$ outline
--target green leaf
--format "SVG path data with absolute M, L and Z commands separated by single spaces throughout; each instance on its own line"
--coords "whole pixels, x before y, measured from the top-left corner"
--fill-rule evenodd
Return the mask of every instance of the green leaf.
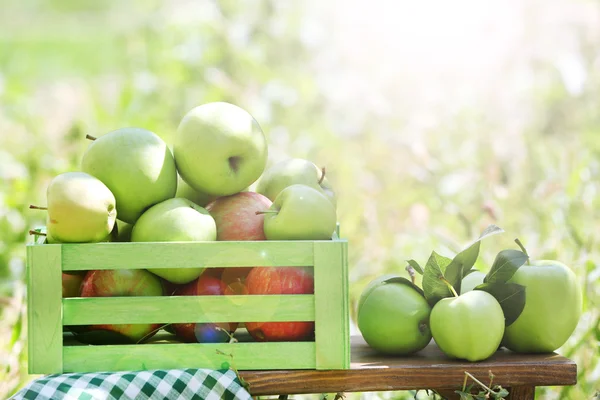
M 498 253 L 494 262 L 490 270 L 484 279 L 484 283 L 507 282 L 522 265 L 527 261 L 528 257 L 525 253 L 519 250 L 508 249 L 507 250 L 503 250 Z
M 409 279 L 402 277 L 393 277 L 383 281 L 382 283 L 385 284 L 395 283 L 407 285 L 411 287 L 421 294 L 423 296 L 425 295 L 424 294 L 423 290 L 416 285 L 412 283 Z
M 485 238 L 504 231 L 497 226 L 492 224 L 487 227 L 476 241 L 455 256 L 451 263 L 447 268 L 445 275 L 446 279 L 451 283 L 457 293 L 460 293 L 462 279 L 469 274 L 478 257 L 480 249 L 481 240 Z
M 498 399 L 507 397 L 509 394 L 509 393 L 505 388 L 499 387 L 495 389 L 500 389 L 495 393 L 494 398 Z
M 465 391 L 465 392 L 457 390 L 456 389 L 455 393 L 460 395 L 460 400 L 468 400 L 472 399 L 472 397 L 469 393 Z
M 452 297 L 453 293 L 444 281 L 446 268 L 451 263 L 451 259 L 442 256 L 433 251 L 425 267 L 424 271 L 422 284 L 425 297 L 431 306 L 435 305 L 440 299 L 447 297 Z
M 409 260 L 407 262 L 415 271 L 421 275 L 423 275 L 424 272 L 418 262 L 413 259 Z
M 525 305 L 526 295 L 526 287 L 515 283 L 496 282 L 494 283 L 484 283 L 475 287 L 474 290 L 479 290 L 486 291 L 496 298 L 502 308 L 505 318 L 505 326 L 511 325 L 520 315 Z

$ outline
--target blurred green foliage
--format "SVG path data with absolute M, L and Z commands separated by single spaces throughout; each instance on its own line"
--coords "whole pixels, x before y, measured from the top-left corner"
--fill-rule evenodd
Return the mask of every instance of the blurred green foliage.
M 578 361 L 578 386 L 563 388 L 538 388 L 541 398 L 590 398 L 598 391 L 599 363 L 600 248 L 598 243 L 600 183 L 600 74 L 594 38 L 581 37 L 580 53 L 587 78 L 584 89 L 575 94 L 568 90 L 555 67 L 547 62 L 534 66 L 534 83 L 528 90 L 528 107 L 534 115 L 517 132 L 508 132 L 496 110 L 482 102 L 479 106 L 436 115 L 436 124 L 415 128 L 406 125 L 403 112 L 381 116 L 374 107 L 330 104 L 314 63 L 315 45 L 301 39 L 307 13 L 302 2 L 276 0 L 203 2 L 173 1 L 25 1 L 3 3 L 0 15 L 0 265 L 2 320 L 0 328 L 0 397 L 8 395 L 33 377 L 27 375 L 26 358 L 24 242 L 29 241 L 28 230 L 44 223 L 42 212 L 26 209 L 30 203 L 44 205 L 47 182 L 56 174 L 77 168 L 86 145 L 85 134 L 99 135 L 123 126 L 138 126 L 150 129 L 170 143 L 181 117 L 193 106 L 220 99 L 240 105 L 256 117 L 270 141 L 270 163 L 286 157 L 303 157 L 325 166 L 338 194 L 342 234 L 350 241 L 351 299 L 353 306 L 368 280 L 387 272 L 404 274 L 405 260 L 412 258 L 424 263 L 432 249 L 449 256 L 457 252 L 492 222 L 507 232 L 484 242 L 477 267 L 486 271 L 498 250 L 514 246 L 513 239 L 518 236 L 534 258 L 556 258 L 572 266 L 585 292 L 585 312 L 575 333 L 559 352 Z M 355 112 L 365 116 L 350 129 L 344 129 L 344 121 Z M 387 393 L 380 398 L 412 398 L 412 393 Z

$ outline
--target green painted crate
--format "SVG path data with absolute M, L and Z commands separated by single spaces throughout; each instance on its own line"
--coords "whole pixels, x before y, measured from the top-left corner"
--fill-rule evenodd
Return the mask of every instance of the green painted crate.
M 350 362 L 347 258 L 347 241 L 336 237 L 328 241 L 274 241 L 65 244 L 27 244 L 29 372 L 34 374 L 184 368 L 205 368 L 218 369 L 228 366 L 232 360 L 238 370 L 300 369 L 348 369 Z M 168 268 L 175 265 L 179 268 L 195 267 L 205 261 L 210 267 L 293 266 L 312 266 L 314 270 L 314 295 L 274 295 L 72 298 L 62 299 L 62 271 L 106 269 Z M 310 342 L 170 343 L 150 343 L 126 345 L 75 345 L 63 340 L 63 325 L 137 323 L 224 322 L 230 321 L 315 321 L 315 340 Z

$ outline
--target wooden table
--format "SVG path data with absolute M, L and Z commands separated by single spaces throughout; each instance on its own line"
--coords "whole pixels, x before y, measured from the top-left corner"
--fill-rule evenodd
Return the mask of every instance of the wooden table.
M 377 355 L 369 348 L 361 336 L 351 338 L 351 369 L 319 371 L 311 370 L 240 371 L 241 377 L 249 383 L 251 395 L 274 395 L 320 393 L 358 392 L 427 389 L 435 389 L 445 396 L 453 399 L 453 390 L 461 390 L 466 371 L 487 385 L 489 381 L 489 370 L 494 374 L 494 383 L 510 390 L 509 399 L 534 399 L 536 386 L 559 386 L 576 384 L 577 374 L 577 364 L 571 360 L 556 354 L 517 354 L 503 349 L 484 362 L 472 363 L 447 359 L 433 342 L 417 354 L 407 357 L 393 357 Z

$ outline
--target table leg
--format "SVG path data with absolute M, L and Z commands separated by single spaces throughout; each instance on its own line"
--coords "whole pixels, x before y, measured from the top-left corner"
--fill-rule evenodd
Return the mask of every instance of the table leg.
M 509 395 L 506 399 L 513 400 L 531 400 L 535 399 L 535 386 L 517 386 L 515 387 L 507 388 Z

